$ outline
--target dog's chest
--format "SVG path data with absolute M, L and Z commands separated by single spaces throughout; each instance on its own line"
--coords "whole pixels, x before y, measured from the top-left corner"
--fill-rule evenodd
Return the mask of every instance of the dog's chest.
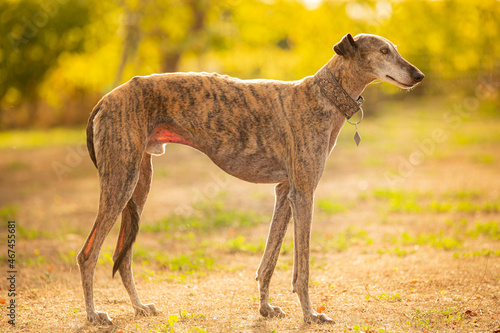
M 346 121 L 345 118 L 341 117 L 335 117 L 335 118 L 332 124 L 331 134 L 330 135 L 328 147 L 328 153 L 330 154 L 335 146 L 339 135 L 342 128 Z

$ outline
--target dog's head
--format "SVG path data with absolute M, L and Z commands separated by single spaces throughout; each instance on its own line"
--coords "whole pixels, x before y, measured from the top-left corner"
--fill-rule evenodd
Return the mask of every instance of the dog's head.
M 413 87 L 424 79 L 424 74 L 417 68 L 404 59 L 398 52 L 396 46 L 388 40 L 380 36 L 367 34 L 360 34 L 353 37 L 349 34 L 343 37 L 341 41 L 334 46 L 334 51 L 359 69 L 359 73 L 367 76 L 367 81 L 379 80 L 391 83 L 401 88 L 408 89 Z

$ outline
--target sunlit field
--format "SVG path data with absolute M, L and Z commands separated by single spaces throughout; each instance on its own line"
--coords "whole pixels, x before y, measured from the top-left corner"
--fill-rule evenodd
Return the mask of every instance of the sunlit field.
M 97 209 L 98 189 L 97 174 L 85 150 L 83 128 L 40 131 L 10 131 L 1 133 L 0 212 L 1 219 L 15 219 L 17 226 L 17 327 L 7 327 L 6 308 L 0 306 L 0 330 L 18 332 L 328 332 L 495 332 L 500 330 L 500 177 L 500 118 L 497 105 L 481 98 L 407 100 L 365 106 L 366 117 L 359 127 L 362 138 L 359 148 L 353 143 L 354 128 L 346 123 L 317 190 L 312 235 L 310 289 L 314 308 L 337 321 L 334 325 L 304 325 L 297 297 L 291 291 L 293 257 L 292 228 L 288 231 L 271 285 L 272 304 L 281 306 L 287 315 L 284 319 L 265 319 L 258 314 L 258 288 L 254 278 L 264 246 L 274 201 L 272 185 L 255 185 L 227 176 L 199 152 L 184 146 L 168 145 L 164 156 L 154 158 L 153 186 L 143 213 L 140 233 L 134 247 L 134 274 L 143 302 L 154 303 L 161 313 L 157 317 L 135 318 L 128 296 L 118 276 L 112 279 L 112 257 L 119 227 L 119 220 L 102 248 L 95 276 L 95 298 L 97 310 L 107 310 L 114 322 L 113 327 L 94 327 L 87 324 L 80 278 L 75 258 L 91 228 Z M 6 279 L 1 279 L 1 302 L 5 302 Z M 1 251 L 0 260 L 7 261 L 6 251 Z M 2 227 L 0 237 L 6 239 L 6 230 Z M 370 117 L 371 110 L 376 110 L 378 117 Z
M 118 333 L 341 332 L 360 333 L 407 332 L 430 333 L 453 332 L 500 333 L 500 0 L 165 0 L 82 0 L 1 0 L 0 5 L 0 217 L 0 332 L 108 332 Z M 283 308 L 286 318 L 263 318 L 259 313 L 259 292 L 255 277 L 264 249 L 274 205 L 274 184 L 258 185 L 232 178 L 215 166 L 207 156 L 187 146 L 168 144 L 164 156 L 154 157 L 153 185 L 141 217 L 140 232 L 134 245 L 134 276 L 142 303 L 155 303 L 159 316 L 136 318 L 119 274 L 112 278 L 113 257 L 121 220 L 117 221 L 101 249 L 94 278 L 96 310 L 109 312 L 113 326 L 93 326 L 87 322 L 82 286 L 76 258 L 95 221 L 99 195 L 97 172 L 87 153 L 85 129 L 91 110 L 104 95 L 135 76 L 180 72 L 213 72 L 243 79 L 299 80 L 316 73 L 333 57 L 342 64 L 337 72 L 349 78 L 339 80 L 346 90 L 353 81 L 390 80 L 398 69 L 388 65 L 397 52 L 426 75 L 423 81 L 408 91 L 377 81 L 363 91 L 365 117 L 358 127 L 362 140 L 356 147 L 354 126 L 346 124 L 327 163 L 315 195 L 311 243 L 309 288 L 314 309 L 334 319 L 335 325 L 305 324 L 297 296 L 292 292 L 293 236 L 290 224 L 270 287 L 271 304 Z M 390 49 L 372 47 L 372 57 L 361 44 L 349 41 L 349 53 L 333 47 L 349 34 L 359 41 L 362 33 L 379 35 L 391 41 Z

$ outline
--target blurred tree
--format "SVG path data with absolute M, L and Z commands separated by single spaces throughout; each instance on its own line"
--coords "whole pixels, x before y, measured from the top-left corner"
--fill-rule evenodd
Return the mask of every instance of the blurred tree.
M 205 20 L 212 1 L 206 0 L 188 0 L 186 3 L 189 13 L 191 17 L 184 38 L 183 37 L 184 42 L 174 44 L 174 47 L 167 47 L 161 48 L 161 65 L 160 63 L 161 72 L 177 72 L 179 61 L 185 50 L 191 48 L 199 52 L 202 47 L 204 42 Z M 168 31 L 165 31 L 166 35 L 168 39 Z
M 56 66 L 59 55 L 63 53 L 79 52 L 83 49 L 84 37 L 82 27 L 89 22 L 89 11 L 84 1 L 63 1 L 47 0 L 42 2 L 26 0 L 13 1 L 9 0 L 0 2 L 0 34 L 1 38 L 0 61 L 0 92 L 1 110 L 14 106 L 19 106 L 22 102 L 26 102 L 30 105 L 28 117 L 33 120 L 39 98 L 38 89 L 46 74 L 52 67 Z
M 133 8 L 125 1 L 121 1 L 124 8 L 124 12 L 122 21 L 123 31 L 124 29 L 123 36 L 122 51 L 118 69 L 113 86 L 117 86 L 120 82 L 122 78 L 124 68 L 126 64 L 129 57 L 133 57 L 135 54 L 139 45 L 142 36 L 140 26 L 140 22 L 142 18 L 139 10 Z
M 31 105 L 32 111 L 43 105 L 55 120 L 49 123 L 84 121 L 92 105 L 104 93 L 135 75 L 145 75 L 157 72 L 190 71 L 215 71 L 243 78 L 269 78 L 291 80 L 314 74 L 333 54 L 332 47 L 347 32 L 354 34 L 362 32 L 380 34 L 396 43 L 403 56 L 423 70 L 428 76 L 418 91 L 429 93 L 452 91 L 474 91 L 478 80 L 488 74 L 494 82 L 500 75 L 500 26 L 500 0 L 450 0 L 434 1 L 398 0 L 314 1 L 314 6 L 306 0 L 118 0 L 7 0 L 0 3 L 0 30 L 2 41 L 0 52 L 0 121 L 4 121 L 7 109 L 19 110 L 19 105 Z M 392 93 L 398 90 L 388 85 L 380 85 L 369 90 Z M 22 113 L 9 113 L 20 118 Z
M 207 17 L 211 11 L 221 4 L 213 0 L 173 0 L 163 2 L 151 1 L 147 1 L 143 8 L 143 17 L 147 17 L 147 20 L 143 20 L 141 27 L 145 33 L 145 37 L 157 45 L 159 52 L 159 68 L 161 72 L 174 72 L 178 71 L 180 61 L 183 55 L 188 52 L 200 53 L 203 50 L 209 47 L 210 38 L 214 31 L 207 23 Z

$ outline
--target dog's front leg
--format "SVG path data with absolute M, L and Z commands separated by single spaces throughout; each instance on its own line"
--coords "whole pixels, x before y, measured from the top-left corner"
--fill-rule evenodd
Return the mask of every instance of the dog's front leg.
M 332 319 L 323 314 L 313 310 L 308 290 L 309 276 L 309 263 L 310 235 L 312 222 L 312 218 L 314 195 L 314 191 L 292 189 L 288 197 L 292 208 L 294 229 L 294 263 L 292 283 L 292 290 L 297 293 L 303 311 L 304 321 L 308 323 L 315 322 L 321 323 L 324 322 L 333 323 Z
M 269 284 L 277 262 L 279 255 L 283 239 L 287 229 L 288 224 L 291 218 L 291 209 L 287 197 L 289 190 L 289 182 L 279 183 L 275 188 L 275 207 L 264 253 L 258 269 L 256 279 L 259 285 L 260 301 L 259 311 L 262 316 L 267 317 L 284 317 L 285 313 L 277 306 L 273 306 L 269 304 Z

